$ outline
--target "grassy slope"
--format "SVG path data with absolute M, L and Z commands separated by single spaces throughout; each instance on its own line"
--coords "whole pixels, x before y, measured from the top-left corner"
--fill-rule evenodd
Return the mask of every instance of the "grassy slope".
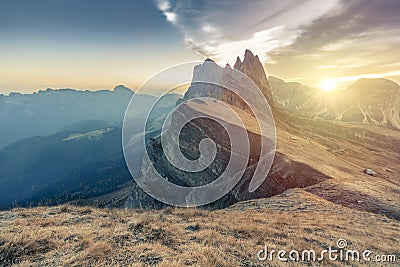
M 6 265 L 11 262 L 18 262 L 19 266 L 54 265 L 82 266 L 95 265 L 143 266 L 147 265 L 170 266 L 265 266 L 267 262 L 258 262 L 256 252 L 266 244 L 272 249 L 313 249 L 320 251 L 328 246 L 335 246 L 336 239 L 345 238 L 349 243 L 349 248 L 362 250 L 367 249 L 379 254 L 395 254 L 400 258 L 400 222 L 385 216 L 355 210 L 332 203 L 300 189 L 294 189 L 275 197 L 238 203 L 230 208 L 211 212 L 197 209 L 169 208 L 157 211 L 102 209 L 68 206 L 30 208 L 0 212 L 0 253 L 1 265 Z M 347 262 L 330 262 L 330 266 L 347 266 Z M 280 266 L 278 261 L 274 261 L 271 266 Z M 297 263 L 284 266 L 298 266 L 303 264 Z
M 157 211 L 115 210 L 67 206 L 47 208 L 17 209 L 0 213 L 0 266 L 13 262 L 20 262 L 20 266 L 53 265 L 83 266 L 92 265 L 126 265 L 141 266 L 145 265 L 174 266 L 263 266 L 269 263 L 257 261 L 256 252 L 266 244 L 273 249 L 315 249 L 320 251 L 328 246 L 334 246 L 337 239 L 342 238 L 348 240 L 350 249 L 368 249 L 378 254 L 396 254 L 398 262 L 387 266 L 399 266 L 400 250 L 400 189 L 399 150 L 400 132 L 370 126 L 322 122 L 303 119 L 282 118 L 277 125 L 278 141 L 277 150 L 292 159 L 307 164 L 331 177 L 320 184 L 303 189 L 288 190 L 283 194 L 267 199 L 253 200 L 236 204 L 229 208 L 212 212 L 198 209 L 177 209 L 171 208 Z M 363 173 L 363 168 L 371 168 L 379 172 L 376 178 Z M 322 266 L 347 266 L 351 263 L 329 262 Z M 280 262 L 275 261 L 270 266 L 281 266 Z

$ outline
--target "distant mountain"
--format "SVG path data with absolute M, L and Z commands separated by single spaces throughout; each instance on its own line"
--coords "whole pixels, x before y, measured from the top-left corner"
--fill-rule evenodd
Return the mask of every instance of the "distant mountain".
M 329 120 L 348 122 L 355 122 L 383 126 L 394 129 L 400 130 L 400 86 L 395 82 L 385 79 L 361 79 L 356 82 L 345 90 L 337 90 L 332 92 L 326 93 L 320 90 L 302 85 L 298 83 L 287 83 L 275 77 L 269 77 L 273 97 L 275 105 L 281 109 L 290 113 L 311 118 L 319 118 Z
M 121 146 L 121 130 L 117 128 L 106 128 L 89 132 L 64 131 L 47 137 L 33 137 L 26 139 L 0 150 L 0 208 L 6 208 L 12 205 L 25 206 L 30 205 L 63 203 L 73 199 L 91 197 L 110 192 L 117 189 L 131 179 L 123 158 Z
M 82 91 L 70 89 L 63 89 L 57 90 L 49 89 L 31 94 L 26 94 L 12 93 L 8 96 L 0 96 L 0 123 L 1 127 L 0 140 L 0 148 L 4 147 L 24 138 L 35 136 L 46 136 L 57 132 L 72 124 L 87 120 L 99 120 L 114 123 L 121 124 L 128 104 L 135 92 L 123 86 L 118 86 L 112 91 L 107 90 L 93 91 Z M 146 103 L 155 97 L 148 95 L 138 95 L 141 99 L 140 103 Z M 178 96 L 170 96 L 172 99 L 168 105 L 174 104 Z M 137 107 L 138 112 L 137 116 L 142 116 L 142 112 L 141 107 Z
M 317 89 L 303 85 L 297 82 L 286 82 L 283 80 L 269 75 L 268 79 L 272 93 L 274 105 L 282 109 L 290 112 L 294 112 L 304 107 L 309 102 L 312 97 L 318 93 Z
M 122 86 L 118 86 L 112 91 L 107 90 L 93 91 L 81 91 L 70 89 L 63 89 L 57 90 L 49 89 L 31 94 L 24 94 L 14 93 L 0 98 L 0 123 L 2 130 L 0 134 L 0 148 L 10 144 L 21 139 L 36 135 L 44 136 L 56 133 L 68 125 L 85 120 L 101 120 L 109 122 L 118 122 L 122 121 L 126 107 L 134 93 L 134 92 L 127 88 Z
M 133 182 L 131 174 L 126 165 L 121 146 L 121 128 L 109 127 L 86 132 L 68 130 L 46 137 L 32 137 L 20 141 L 0 150 L 0 209 L 7 209 L 18 206 L 23 207 L 42 205 L 54 205 L 74 201 L 81 203 L 86 199 L 98 197 L 104 200 L 103 195 L 128 189 Z M 135 156 L 135 160 L 133 164 L 139 175 L 144 153 L 141 145 L 132 144 L 131 151 Z M 137 186 L 134 193 L 145 195 L 145 193 Z
M 351 114 L 351 112 L 345 111 L 345 104 L 347 104 L 349 109 L 355 110 L 357 109 L 358 116 L 355 118 L 361 118 L 361 122 L 390 127 L 400 130 L 400 86 L 395 82 L 385 79 L 360 79 L 343 92 L 344 102 L 341 107 L 344 112 L 335 117 L 343 121 L 352 121 L 355 114 Z
M 113 92 L 109 91 L 100 92 L 56 91 L 50 90 L 48 96 L 26 95 L 19 95 L 22 99 L 19 103 L 26 103 L 26 106 L 21 105 L 15 116 L 28 113 L 28 107 L 32 110 L 36 110 L 30 122 L 27 117 L 23 117 L 25 134 L 34 134 L 37 129 L 34 122 L 40 121 L 39 114 L 49 119 L 48 125 L 43 122 L 47 131 L 63 125 L 62 130 L 47 137 L 36 136 L 27 138 L 0 149 L 0 209 L 16 206 L 24 206 L 44 204 L 51 205 L 99 196 L 119 190 L 132 182 L 132 178 L 126 166 L 122 151 L 121 126 L 125 110 L 125 106 L 117 102 L 129 101 L 132 94 L 120 87 Z M 156 120 L 172 109 L 180 95 L 170 94 L 162 97 L 152 111 L 149 121 Z M 132 134 L 141 134 L 142 129 L 134 127 L 135 119 L 144 115 L 144 110 L 140 106 L 132 118 Z M 144 150 L 134 146 L 133 150 L 138 164 L 136 168 L 140 172 Z M 112 120 L 114 115 L 115 122 L 109 122 L 97 119 L 90 119 L 67 125 L 66 123 L 82 117 L 101 117 Z M 153 101 L 154 96 L 146 95 L 136 95 L 144 105 L 148 101 Z M 75 102 L 85 103 L 79 97 L 86 98 L 86 107 L 81 107 Z M 10 108 L 9 112 L 18 105 L 8 103 L 5 108 Z M 12 122 L 2 118 L 5 125 L 12 127 Z M 58 124 L 57 118 L 65 119 Z M 40 104 L 48 106 L 43 109 L 40 108 Z M 79 117 L 79 112 L 87 113 Z M 46 104 L 51 98 L 55 101 Z M 51 108 L 55 108 L 55 112 L 51 113 Z M 32 102 L 26 102 L 32 98 Z M 1 136 L 5 136 L 2 131 Z

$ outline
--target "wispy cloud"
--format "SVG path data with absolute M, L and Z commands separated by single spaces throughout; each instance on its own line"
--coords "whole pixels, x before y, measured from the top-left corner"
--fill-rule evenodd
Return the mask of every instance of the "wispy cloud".
M 242 55 L 244 49 L 250 49 L 263 60 L 269 73 L 283 78 L 300 77 L 310 85 L 319 84 L 321 80 L 331 78 L 343 82 L 361 77 L 395 77 L 399 68 L 400 56 L 397 52 L 400 45 L 400 0 L 355 0 L 351 1 L 341 0 L 326 1 L 314 0 L 301 1 L 291 0 L 286 1 L 272 0 L 229 1 L 217 0 L 213 1 L 199 0 L 195 1 L 171 0 L 161 0 L 156 4 L 169 21 L 182 30 L 187 46 L 197 53 L 205 57 L 211 57 L 222 63 L 228 62 L 232 63 L 237 55 Z M 171 12 L 176 15 L 172 20 L 166 12 Z
M 168 0 L 158 0 L 157 2 L 157 6 L 163 13 L 167 21 L 172 22 L 170 23 L 177 24 L 178 22 L 178 17 L 176 13 L 172 11 L 170 3 Z
M 290 38 L 285 41 L 279 39 L 278 36 L 284 33 L 284 26 L 278 26 L 273 28 L 254 33 L 249 39 L 235 41 L 223 40 L 216 42 L 196 42 L 192 39 L 186 39 L 188 46 L 201 55 L 208 57 L 212 57 L 213 59 L 222 63 L 227 62 L 231 62 L 235 60 L 236 56 L 241 55 L 247 49 L 251 49 L 254 53 L 259 53 L 261 62 L 272 62 L 267 57 L 265 51 L 270 51 L 276 48 L 286 45 L 291 42 Z
M 342 1 L 338 7 L 310 23 L 301 27 L 302 32 L 293 43 L 285 47 L 278 48 L 271 52 L 271 56 L 276 59 L 277 64 L 268 66 L 270 70 L 283 77 L 288 71 L 291 75 L 302 76 L 312 84 L 318 84 L 321 79 L 330 78 L 342 83 L 353 81 L 363 77 L 377 78 L 386 77 L 396 78 L 399 68 L 395 63 L 400 61 L 400 54 L 396 52 L 400 46 L 400 39 L 396 39 L 400 34 L 400 2 L 391 0 L 374 1 L 370 0 L 356 0 L 352 1 Z M 290 64 L 297 67 L 286 67 Z
M 243 1 L 236 0 L 230 1 L 218 0 L 212 1 L 200 0 L 194 1 L 160 0 L 156 2 L 158 9 L 163 12 L 167 20 L 179 27 L 185 36 L 186 44 L 197 53 L 205 57 L 210 57 L 222 63 L 234 61 L 237 55 L 241 55 L 245 49 L 250 49 L 255 53 L 265 62 L 271 63 L 268 52 L 280 47 L 290 45 L 301 33 L 300 26 L 308 23 L 324 14 L 336 6 L 338 1 L 329 1 L 309 0 L 300 2 L 295 0 L 282 1 L 276 0 L 261 1 L 257 0 Z M 174 14 L 172 20 L 170 13 Z

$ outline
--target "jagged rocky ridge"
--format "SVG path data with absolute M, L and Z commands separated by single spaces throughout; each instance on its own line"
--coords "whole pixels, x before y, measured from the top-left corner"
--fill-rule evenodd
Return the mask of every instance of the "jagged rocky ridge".
M 180 136 L 180 149 L 185 156 L 190 159 L 195 159 L 199 157 L 198 143 L 205 138 L 210 138 L 216 143 L 218 150 L 216 160 L 206 169 L 197 173 L 189 173 L 181 171 L 170 164 L 164 154 L 160 139 L 159 132 L 152 132 L 147 138 L 147 147 L 150 158 L 157 171 L 173 183 L 184 186 L 200 186 L 214 181 L 224 170 L 227 165 L 231 151 L 228 134 L 216 123 L 209 119 L 197 119 L 188 123 L 183 129 Z M 261 137 L 267 142 L 272 142 L 266 137 L 261 135 L 254 129 L 248 130 L 251 151 L 246 170 L 242 178 L 231 192 L 215 202 L 207 206 L 211 208 L 224 208 L 236 202 L 254 198 L 269 197 L 284 192 L 287 188 L 304 187 L 315 184 L 329 178 L 317 170 L 303 163 L 292 160 L 280 152 L 276 153 L 271 171 L 264 183 L 255 191 L 250 193 L 248 189 L 256 164 L 259 160 L 260 143 Z M 221 86 L 201 83 L 192 83 L 181 102 L 196 97 L 209 97 L 223 101 L 231 106 L 248 124 L 252 124 L 254 117 L 246 103 L 238 96 Z M 208 59 L 202 64 L 195 67 L 193 77 L 195 81 L 204 79 L 221 80 L 223 85 L 242 86 L 241 90 L 246 90 L 245 82 L 236 78 L 228 64 L 224 69 Z M 261 90 L 268 102 L 272 103 L 270 87 L 261 63 L 257 57 L 247 50 L 243 61 L 237 60 L 234 68 L 248 75 Z M 146 194 L 134 183 L 124 205 L 126 207 L 159 207 L 163 205 Z M 209 110 L 218 109 L 212 104 L 205 104 L 198 100 L 191 103 L 184 103 L 180 112 L 176 112 L 175 117 L 183 116 L 187 112 L 202 112 L 207 116 Z M 151 179 L 151 166 L 142 165 L 142 175 Z

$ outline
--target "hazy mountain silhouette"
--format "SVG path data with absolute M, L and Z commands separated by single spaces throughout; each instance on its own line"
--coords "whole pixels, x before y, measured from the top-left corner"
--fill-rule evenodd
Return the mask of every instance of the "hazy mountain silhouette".
M 73 90 L 64 90 L 58 91 L 48 90 L 48 95 L 44 92 L 32 95 L 13 95 L 7 98 L 7 104 L 5 108 L 11 114 L 16 107 L 20 107 L 13 116 L 22 118 L 17 125 L 7 120 L 3 123 L 14 130 L 13 126 L 20 126 L 25 132 L 15 132 L 16 135 L 31 135 L 38 131 L 42 133 L 58 128 L 63 127 L 61 131 L 49 136 L 44 137 L 36 136 L 27 138 L 0 149 L 0 208 L 45 204 L 53 205 L 77 199 L 83 199 L 109 193 L 119 189 L 124 184 L 133 180 L 127 168 L 123 157 L 121 141 L 121 125 L 126 107 L 122 103 L 127 103 L 133 94 L 122 87 L 113 91 L 91 92 L 81 92 Z M 155 119 L 172 109 L 180 95 L 170 94 L 163 97 L 151 113 L 150 121 Z M 109 121 L 90 119 L 67 125 L 67 122 L 86 117 L 108 119 Z M 136 95 L 144 105 L 146 101 L 153 101 L 154 96 L 144 95 Z M 139 106 L 137 112 L 130 123 L 134 125 L 136 117 L 144 116 L 144 110 Z M 27 109 L 35 111 L 35 116 L 44 115 L 48 121 L 22 114 L 30 114 Z M 144 151 L 137 150 L 139 171 Z M 37 121 L 42 121 L 45 129 L 38 128 Z M 54 114 L 47 114 L 51 107 L 56 107 Z M 2 133 L 2 138 L 7 133 L 13 132 L 9 129 Z M 78 102 L 79 97 L 84 97 L 85 101 Z M 15 96 L 18 101 L 10 102 Z M 143 130 L 138 128 L 137 133 Z M 27 103 L 24 107 L 21 103 Z M 40 106 L 46 103 L 46 107 Z
M 106 193 L 114 190 L 131 179 L 126 167 L 121 148 L 121 130 L 117 128 L 106 128 L 85 133 L 73 131 L 65 131 L 46 137 L 34 137 L 26 139 L 0 150 L 0 184 L 0 208 L 4 208 L 12 204 L 21 205 L 53 204 L 62 203 L 77 198 L 83 198 Z
M 361 79 L 356 82 L 344 90 L 337 90 L 327 93 L 315 88 L 308 87 L 299 83 L 287 82 L 274 77 L 269 77 L 272 92 L 275 105 L 283 110 L 296 115 L 335 121 L 364 123 L 365 124 L 383 126 L 394 129 L 400 130 L 400 86 L 396 83 L 387 79 Z
M 126 108 L 134 92 L 123 86 L 118 86 L 112 91 L 108 90 L 92 91 L 82 91 L 70 89 L 63 89 L 57 90 L 49 89 L 31 94 L 26 94 L 12 93 L 8 96 L 0 96 L 0 123 L 1 127 L 0 142 L 0 148 L 8 145 L 21 139 L 33 136 L 46 136 L 57 132 L 65 128 L 66 126 L 86 120 L 99 120 L 118 124 L 122 123 Z M 138 103 L 146 103 L 155 97 L 148 95 L 136 95 L 142 99 Z M 139 117 L 142 109 L 138 105 L 137 109 Z M 170 96 L 177 99 L 178 96 Z

